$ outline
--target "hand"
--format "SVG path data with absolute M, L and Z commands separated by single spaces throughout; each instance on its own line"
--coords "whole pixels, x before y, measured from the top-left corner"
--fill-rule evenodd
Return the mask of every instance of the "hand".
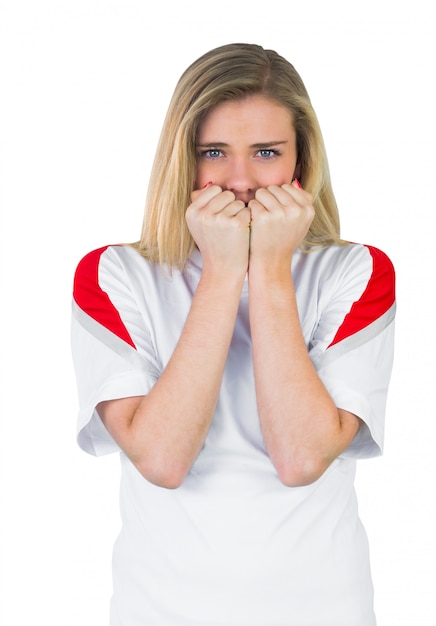
M 293 253 L 306 236 L 315 214 L 311 195 L 303 190 L 298 183 L 285 184 L 280 187 L 273 185 L 266 188 L 261 188 L 256 191 L 255 198 L 248 203 L 252 216 L 250 250 L 250 263 L 254 260 L 260 260 L 273 266 L 275 263 L 284 264 L 289 268 Z
M 217 185 L 210 185 L 202 190 L 197 190 L 192 193 L 192 202 L 186 212 L 187 225 L 202 255 L 204 269 L 210 267 L 224 271 L 240 271 L 246 273 L 248 266 L 248 262 L 250 231 L 250 211 L 246 206 L 244 202 L 236 200 L 234 193 L 228 190 L 224 191 Z

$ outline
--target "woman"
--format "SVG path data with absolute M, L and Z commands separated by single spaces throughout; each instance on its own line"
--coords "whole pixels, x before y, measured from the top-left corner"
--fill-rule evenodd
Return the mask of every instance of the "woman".
M 164 124 L 151 177 L 141 240 L 136 245 L 108 246 L 87 254 L 77 267 L 74 289 L 73 348 L 80 397 L 79 444 L 94 455 L 120 451 L 122 467 L 121 502 L 123 526 L 114 550 L 111 622 L 112 626 L 207 626 L 371 626 L 375 624 L 367 539 L 358 517 L 353 483 L 356 459 L 381 453 L 386 395 L 392 365 L 394 304 L 394 269 L 385 254 L 374 248 L 342 241 L 321 133 L 305 87 L 295 69 L 278 54 L 255 45 L 231 44 L 208 52 L 189 67 L 179 80 Z

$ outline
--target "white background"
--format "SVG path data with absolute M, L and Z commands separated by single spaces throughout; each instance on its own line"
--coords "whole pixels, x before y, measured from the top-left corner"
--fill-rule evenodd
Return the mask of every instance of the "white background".
M 379 626 L 433 626 L 436 622 L 435 477 L 436 402 L 435 389 L 435 198 L 435 25 L 430 2 L 320 0 L 185 2 L 134 0 L 2 0 L 0 17 L 1 107 L 1 226 L 2 278 L 1 296 L 2 418 L 2 597 L 4 626 L 41 623 L 45 626 L 105 626 L 108 622 L 111 548 L 118 529 L 118 458 L 93 459 L 78 449 L 75 442 L 76 390 L 70 355 L 69 321 L 73 271 L 82 254 L 100 245 L 137 240 L 140 230 L 148 175 L 161 123 L 176 80 L 188 64 L 209 48 L 236 40 L 272 47 L 292 62 L 303 76 L 323 128 L 345 238 L 378 246 L 388 253 L 397 268 L 398 288 L 397 346 L 388 408 L 385 456 L 360 463 L 357 484 L 362 516 L 370 538 Z

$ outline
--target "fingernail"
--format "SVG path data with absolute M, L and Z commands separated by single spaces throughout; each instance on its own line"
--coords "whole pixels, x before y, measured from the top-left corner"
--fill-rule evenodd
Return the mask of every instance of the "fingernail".
M 214 184 L 212 183 L 214 182 L 210 181 L 208 182 L 204 185 L 202 189 L 204 189 Z
M 301 189 L 302 187 L 300 183 L 296 177 L 292 182 L 293 185 L 298 188 Z

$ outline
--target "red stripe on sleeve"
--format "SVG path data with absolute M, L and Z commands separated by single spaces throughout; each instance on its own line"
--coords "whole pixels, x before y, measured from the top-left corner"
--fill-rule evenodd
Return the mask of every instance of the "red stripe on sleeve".
M 107 250 L 108 246 L 96 250 L 86 255 L 80 262 L 77 267 L 74 279 L 74 299 L 78 306 L 96 321 L 124 341 L 136 349 L 136 347 L 116 308 L 115 308 L 106 292 L 101 289 L 98 279 L 98 272 L 101 255 Z
M 365 246 L 369 251 L 372 257 L 373 263 L 373 270 L 365 290 L 359 300 L 354 303 L 349 312 L 345 317 L 334 338 L 329 347 L 354 334 L 366 327 L 381 316 L 388 311 L 395 301 L 395 274 L 393 266 L 386 254 L 376 248 L 369 246 Z

